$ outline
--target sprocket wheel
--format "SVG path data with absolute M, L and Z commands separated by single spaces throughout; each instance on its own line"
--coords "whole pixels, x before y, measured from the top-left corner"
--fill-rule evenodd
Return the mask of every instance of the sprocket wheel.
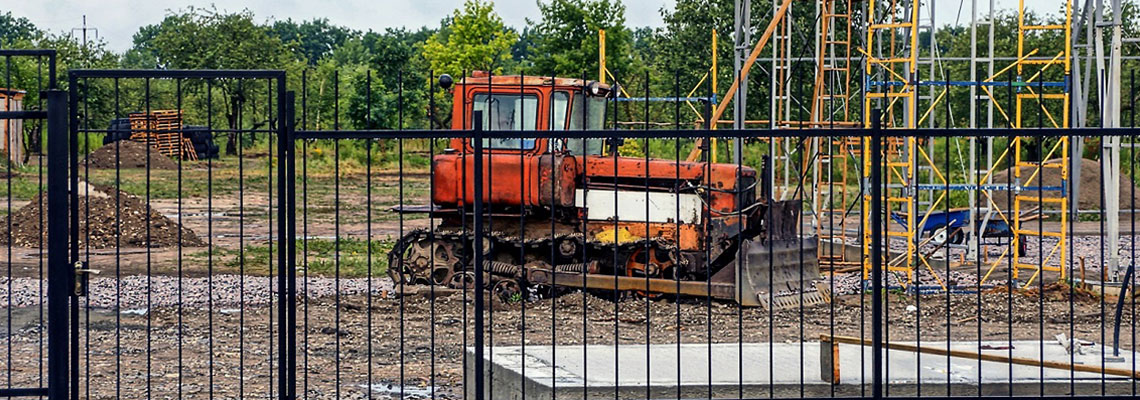
M 444 285 L 450 283 L 454 270 L 454 266 L 460 261 L 454 251 L 453 244 L 439 239 L 435 240 L 421 238 L 409 244 L 400 252 L 395 252 L 390 255 L 390 267 L 389 274 L 395 282 L 409 284 L 435 284 Z

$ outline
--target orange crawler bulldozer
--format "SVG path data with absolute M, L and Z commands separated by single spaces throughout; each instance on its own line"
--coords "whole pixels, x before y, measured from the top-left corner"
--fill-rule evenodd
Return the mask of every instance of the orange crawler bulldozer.
M 438 225 L 402 236 L 389 256 L 389 274 L 397 283 L 446 285 L 467 289 L 474 282 L 472 199 L 481 195 L 484 202 L 484 273 L 490 289 L 508 299 L 575 288 L 604 293 L 632 293 L 655 297 L 666 295 L 709 296 L 749 306 L 787 305 L 792 297 L 814 303 L 823 300 L 809 281 L 819 279 L 816 237 L 801 238 L 798 233 L 800 201 L 772 201 L 763 176 L 749 166 L 614 155 L 608 139 L 483 138 L 484 193 L 474 193 L 474 148 L 469 139 L 452 139 L 446 151 L 432 158 L 431 205 L 396 207 L 397 212 L 431 213 Z M 452 129 L 472 129 L 474 112 L 481 112 L 484 130 L 598 130 L 604 127 L 608 98 L 614 88 L 596 81 L 530 76 L 495 76 L 479 72 L 457 82 L 443 75 L 439 83 L 453 92 Z

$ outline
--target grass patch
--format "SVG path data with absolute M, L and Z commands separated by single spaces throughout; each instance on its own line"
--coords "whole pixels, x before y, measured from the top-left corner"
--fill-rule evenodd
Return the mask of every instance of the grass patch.
M 40 166 L 31 164 L 17 167 L 11 166 L 6 165 L 0 165 L 0 175 L 9 176 L 5 178 L 0 178 L 0 197 L 7 199 L 10 194 L 12 200 L 30 200 L 36 195 L 46 190 L 47 176 L 46 168 L 41 170 Z M 43 181 L 46 186 L 40 186 L 40 174 L 43 173 Z
M 382 276 L 386 273 L 388 266 L 388 253 L 394 247 L 394 241 L 388 240 L 375 240 L 369 241 L 352 238 L 344 238 L 336 240 L 308 240 L 307 249 L 298 259 L 298 267 L 304 267 L 306 255 L 309 275 L 336 276 L 338 264 L 337 253 L 337 246 L 339 242 L 339 276 L 344 277 L 367 277 L 369 272 L 369 247 L 371 247 L 371 270 L 372 276 Z M 298 240 L 297 248 L 303 251 L 305 244 Z
M 215 195 L 225 195 L 237 193 L 241 189 L 250 193 L 266 192 L 271 178 L 276 187 L 276 170 L 271 176 L 265 159 L 242 159 L 240 166 L 237 157 L 224 157 L 220 160 L 188 162 L 184 162 L 181 172 L 177 170 L 151 170 L 148 179 L 146 170 L 122 168 L 117 172 L 113 169 L 91 169 L 84 171 L 81 167 L 79 174 L 85 174 L 89 182 L 113 187 L 117 186 L 125 192 L 144 198 L 149 193 L 151 199 L 166 199 L 198 197 L 205 197 L 212 192 Z M 178 182 L 181 175 L 181 188 Z
M 46 191 L 46 186 L 41 187 L 38 182 L 38 177 L 33 176 L 29 179 L 21 177 L 13 179 L 6 179 L 0 180 L 0 197 L 7 199 L 10 194 L 12 200 L 30 200 L 42 191 Z
M 311 239 L 306 242 L 299 239 L 296 244 L 298 250 L 297 267 L 300 273 L 307 267 L 310 276 L 337 276 L 339 266 L 339 276 L 348 278 L 367 277 L 369 273 L 369 262 L 368 251 L 371 246 L 371 276 L 384 276 L 388 267 L 387 253 L 394 247 L 394 240 L 375 240 L 369 241 L 352 238 L 342 238 L 337 240 L 319 239 Z M 271 259 L 277 269 L 276 256 L 277 247 L 273 246 L 272 254 L 268 244 L 251 244 L 244 247 L 244 251 L 232 250 L 222 250 L 214 252 L 217 258 L 223 260 L 225 266 L 236 271 L 241 270 L 248 274 L 265 275 L 269 273 L 269 263 Z M 339 258 L 337 257 L 339 243 Z

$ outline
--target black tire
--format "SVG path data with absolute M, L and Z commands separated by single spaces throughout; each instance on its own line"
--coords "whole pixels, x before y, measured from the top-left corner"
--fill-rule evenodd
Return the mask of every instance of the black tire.
M 953 244 L 964 244 L 966 237 L 964 230 L 958 229 L 951 235 L 949 241 Z
M 208 142 L 206 143 L 194 144 L 194 149 L 196 152 L 204 154 L 209 153 L 216 153 L 218 150 L 218 146 L 212 143 Z

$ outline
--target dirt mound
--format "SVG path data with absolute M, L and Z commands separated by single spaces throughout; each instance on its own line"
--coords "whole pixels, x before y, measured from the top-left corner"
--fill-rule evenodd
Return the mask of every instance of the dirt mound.
M 79 220 L 80 248 L 102 249 L 117 247 L 167 247 L 181 244 L 186 247 L 206 246 L 205 242 L 192 231 L 159 213 L 136 196 L 107 187 L 79 182 Z M 36 195 L 31 202 L 0 221 L 0 244 L 12 244 L 23 247 L 39 247 L 47 242 L 47 232 L 41 225 L 41 220 L 46 223 L 47 202 L 43 195 Z M 12 232 L 7 231 L 10 218 Z M 148 215 L 150 229 L 148 234 Z
M 1089 210 L 1100 209 L 1102 198 L 1101 166 L 1098 160 L 1083 159 L 1081 163 L 1079 203 L 1081 210 Z M 1028 181 L 1031 175 L 1036 171 L 1036 167 L 1023 167 L 1020 172 L 1022 185 L 1035 187 L 1040 185 L 1039 182 L 1044 182 L 1043 186 L 1050 187 L 1060 186 L 1061 178 L 1061 170 L 1057 168 L 1043 168 L 1038 177 L 1034 177 L 1032 181 Z M 1131 209 L 1135 205 L 1140 208 L 1140 189 L 1126 174 L 1122 174 L 1119 189 L 1120 198 L 1119 202 L 1121 209 Z M 994 172 L 992 183 L 1004 183 L 1009 182 L 1009 175 L 1014 171 L 1000 168 Z M 1004 209 L 1007 208 L 1009 194 L 1005 191 L 993 191 L 993 201 Z M 1057 197 L 1058 193 L 1045 191 L 1043 197 Z M 1038 192 L 1034 189 L 1022 194 L 1030 196 L 1036 196 Z M 1046 204 L 1046 208 L 1058 208 L 1056 204 Z M 1061 160 L 1051 160 L 1048 162 L 1056 162 Z
M 175 170 L 179 168 L 178 162 L 164 155 L 157 150 L 145 144 L 128 140 L 121 140 L 103 146 L 90 153 L 81 163 L 80 168 L 83 168 L 84 164 L 91 168 L 100 169 L 116 169 L 116 146 L 118 146 L 118 163 L 120 168 L 147 168 L 147 159 L 149 154 L 150 162 L 149 167 L 153 169 L 166 170 Z

